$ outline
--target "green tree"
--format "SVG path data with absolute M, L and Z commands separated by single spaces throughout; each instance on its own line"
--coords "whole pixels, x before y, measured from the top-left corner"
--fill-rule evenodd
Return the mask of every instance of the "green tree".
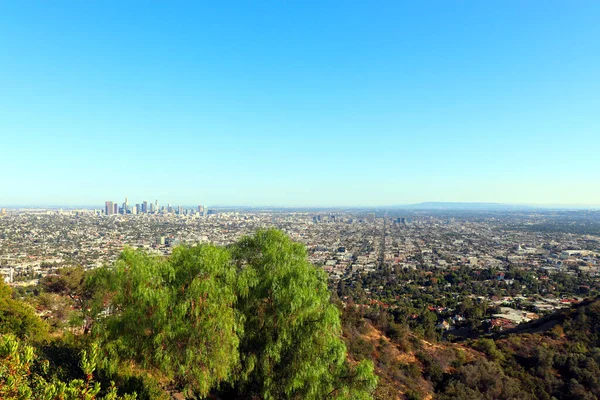
M 68 296 L 75 300 L 83 296 L 84 292 L 86 291 L 85 282 L 86 275 L 85 270 L 81 267 L 65 267 L 59 269 L 55 275 L 48 275 L 40 279 L 40 285 L 44 291 Z
M 128 249 L 124 251 L 112 269 L 100 270 L 93 280 L 106 289 L 100 292 L 101 301 L 96 303 L 104 307 L 104 313 L 111 314 L 94 327 L 94 331 L 103 341 L 109 360 L 134 360 L 144 367 L 159 369 L 179 388 L 190 394 L 194 393 L 205 397 L 210 390 L 221 382 L 229 379 L 239 360 L 238 344 L 241 325 L 233 307 L 236 300 L 235 287 L 236 275 L 226 249 L 204 245 L 195 247 L 178 247 L 168 259 Z
M 97 345 L 92 345 L 89 351 L 83 351 L 81 355 L 81 367 L 86 379 L 76 379 L 66 382 L 54 379 L 48 380 L 32 371 L 32 365 L 37 362 L 42 365 L 42 369 L 47 371 L 49 363 L 45 360 L 38 360 L 35 350 L 32 346 L 22 343 L 12 334 L 0 335 L 0 398 L 4 400 L 20 400 L 24 399 L 47 400 L 96 400 L 101 398 L 105 400 L 132 400 L 136 398 L 135 394 L 122 397 L 117 396 L 116 386 L 111 385 L 104 397 L 97 396 L 101 390 L 101 385 L 93 380 L 93 374 L 97 367 L 100 351 Z
M 0 334 L 11 333 L 21 339 L 30 339 L 36 341 L 40 341 L 47 337 L 48 329 L 48 325 L 43 322 L 35 313 L 34 309 L 29 305 L 23 302 L 12 298 L 12 289 L 4 283 L 0 282 Z
M 308 263 L 304 246 L 293 242 L 282 232 L 274 230 L 261 230 L 251 237 L 245 237 L 232 247 L 233 257 L 247 285 L 241 294 L 237 305 L 244 318 L 244 335 L 240 345 L 242 370 L 236 391 L 242 397 L 257 396 L 266 399 L 295 398 L 299 399 L 350 398 L 356 399 L 369 398 L 377 382 L 372 363 L 365 361 L 355 366 L 350 366 L 346 358 L 346 348 L 341 338 L 341 326 L 339 310 L 331 303 L 325 273 Z
M 88 310 L 89 306 L 89 302 L 93 295 L 95 288 L 87 284 L 90 273 L 78 265 L 77 267 L 64 267 L 57 270 L 56 274 L 52 275 L 48 275 L 40 279 L 40 286 L 43 292 L 38 297 L 39 305 L 50 312 L 51 324 L 58 328 L 68 322 L 74 326 L 83 326 L 85 331 L 88 332 L 91 319 Z M 75 307 L 68 307 L 71 305 Z
M 496 361 L 500 361 L 504 359 L 504 356 L 500 350 L 498 349 L 494 340 L 486 338 L 480 338 L 473 343 L 473 347 L 478 350 L 486 354 L 491 360 Z
M 308 263 L 304 246 L 293 242 L 280 231 L 268 230 L 243 239 L 228 249 L 209 245 L 176 248 L 169 258 L 151 255 L 141 251 L 126 249 L 113 267 L 98 269 L 86 284 L 97 289 L 91 305 L 97 318 L 92 330 L 94 338 L 102 343 L 106 370 L 116 373 L 118 367 L 127 361 L 163 374 L 165 385 L 172 389 L 183 390 L 189 397 L 205 397 L 214 393 L 224 397 L 276 399 L 285 398 L 308 399 L 369 399 L 377 383 L 372 363 L 368 361 L 357 363 L 348 361 L 346 348 L 342 340 L 339 310 L 331 303 L 325 273 Z

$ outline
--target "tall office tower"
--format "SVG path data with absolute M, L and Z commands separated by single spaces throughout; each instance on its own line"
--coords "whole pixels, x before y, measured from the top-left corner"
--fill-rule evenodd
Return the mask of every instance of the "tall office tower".
M 132 206 L 131 211 L 132 215 L 136 215 L 138 212 L 138 208 L 137 204 Z
M 167 208 L 167 212 L 170 213 L 172 212 L 172 207 L 170 203 L 169 203 Z
M 150 203 L 150 207 L 149 211 L 150 213 L 154 213 L 155 212 L 154 205 L 153 203 Z
M 158 201 L 156 198 L 154 205 L 154 210 L 157 214 L 159 211 L 159 206 Z
M 199 214 L 203 214 L 204 213 L 204 209 L 203 205 L 198 205 L 198 212 Z
M 178 213 L 179 215 L 183 215 L 183 210 L 182 206 L 179 206 L 178 209 Z
M 141 206 L 138 202 L 135 206 L 137 210 L 137 213 L 141 213 Z
M 148 213 L 148 203 L 147 201 L 143 201 L 142 209 L 142 213 Z
M 107 215 L 111 215 L 113 212 L 113 202 L 111 201 L 105 201 L 105 214 Z
M 126 196 L 124 204 L 124 213 L 127 214 L 129 207 L 128 203 L 128 199 Z
M 113 203 L 113 214 L 118 214 L 118 205 L 117 203 Z

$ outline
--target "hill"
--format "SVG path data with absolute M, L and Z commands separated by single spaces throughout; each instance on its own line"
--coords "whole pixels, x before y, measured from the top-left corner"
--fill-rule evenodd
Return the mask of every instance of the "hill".
M 570 309 L 559 311 L 544 318 L 490 338 L 481 338 L 460 343 L 432 343 L 423 339 L 406 328 L 389 320 L 385 312 L 368 311 L 361 315 L 362 310 L 344 309 L 344 336 L 352 359 L 372 359 L 379 379 L 379 385 L 375 393 L 375 398 L 418 399 L 548 399 L 568 400 L 600 398 L 600 298 L 588 300 Z
M 414 204 L 396 206 L 395 208 L 418 210 L 446 210 L 469 211 L 514 211 L 533 210 L 539 208 L 530 205 L 510 204 L 499 203 L 477 202 L 423 202 Z

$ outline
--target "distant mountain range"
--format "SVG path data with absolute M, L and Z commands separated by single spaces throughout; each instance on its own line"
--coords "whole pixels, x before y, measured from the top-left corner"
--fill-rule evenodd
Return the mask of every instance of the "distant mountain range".
M 574 210 L 595 209 L 599 208 L 588 205 L 536 205 L 516 204 L 477 202 L 424 202 L 420 203 L 394 206 L 389 208 L 398 209 L 423 210 L 452 210 L 475 211 L 522 211 L 545 210 Z
M 418 210 L 475 210 L 496 211 L 519 210 L 531 210 L 543 208 L 543 207 L 527 205 L 497 203 L 475 202 L 423 202 L 421 203 L 395 206 L 392 208 L 400 208 Z

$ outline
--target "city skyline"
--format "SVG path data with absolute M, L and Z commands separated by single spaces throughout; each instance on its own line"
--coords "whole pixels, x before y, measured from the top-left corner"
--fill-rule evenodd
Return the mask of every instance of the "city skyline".
M 144 200 L 139 203 L 129 203 L 128 197 L 125 197 L 125 201 L 121 203 L 110 200 L 105 201 L 104 209 L 101 211 L 106 215 L 115 215 L 120 214 L 124 215 L 131 214 L 155 214 L 174 213 L 180 215 L 185 214 L 185 215 L 198 213 L 203 215 L 210 214 L 208 208 L 201 204 L 193 207 L 180 205 L 173 206 L 170 202 L 169 204 L 160 206 L 158 199 L 151 201 Z
M 600 41 L 600 3 L 591 1 L 572 3 L 549 1 L 486 3 L 470 1 L 459 4 L 438 1 L 414 4 L 385 1 L 374 5 L 363 2 L 275 4 L 206 5 L 194 3 L 136 5 L 113 2 L 66 2 L 30 5 L 14 2 L 2 6 L 0 53 L 0 167 L 4 173 L 1 205 L 91 205 L 126 194 L 135 199 L 150 193 L 178 204 L 195 204 L 199 198 L 207 204 L 361 207 L 428 202 L 493 202 L 517 204 L 599 204 L 600 138 Z

